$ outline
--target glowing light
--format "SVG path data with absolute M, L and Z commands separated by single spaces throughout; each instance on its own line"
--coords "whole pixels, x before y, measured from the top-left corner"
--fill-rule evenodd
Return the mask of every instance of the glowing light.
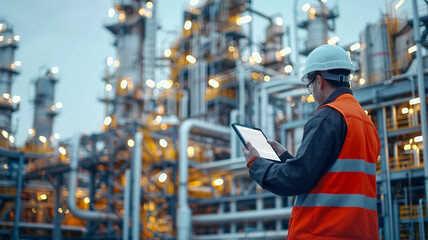
M 28 131 L 28 135 L 29 134 L 34 136 L 35 132 L 34 129 L 29 129 Z
M 105 89 L 107 91 L 111 91 L 112 89 L 112 85 L 110 84 L 106 84 Z
M 311 8 L 311 7 L 309 3 L 306 3 L 302 6 L 302 10 L 306 12 Z
M 13 95 L 12 100 L 14 103 L 19 103 L 21 101 L 21 97 L 19 96 L 14 96 Z
M 168 125 L 164 123 L 163 124 L 162 123 L 160 127 L 161 129 L 162 130 L 166 130 L 168 127 Z
M 419 104 L 420 102 L 420 98 L 418 97 L 419 98 L 414 98 L 409 100 L 409 104 L 412 105 Z
M 126 20 L 126 16 L 124 12 L 120 12 L 119 15 L 119 22 L 122 22 Z
M 395 10 L 399 10 L 398 9 L 404 2 L 404 0 L 399 0 L 395 5 Z
M 291 48 L 289 47 L 285 47 L 284 49 L 280 50 L 280 55 L 284 57 L 285 56 L 291 53 Z
M 187 151 L 188 156 L 189 158 L 193 158 L 195 153 L 194 147 L 192 146 L 188 146 Z
M 222 178 L 217 178 L 219 179 L 215 179 L 213 182 L 213 186 L 218 186 L 223 185 L 224 181 Z
M 266 75 L 265 77 L 264 75 L 264 80 L 265 82 L 269 82 L 270 80 L 270 76 Z
M 160 146 L 164 148 L 167 147 L 168 144 L 166 140 L 164 139 L 160 139 L 159 142 Z
M 63 213 L 63 209 L 62 208 L 58 208 L 58 212 L 61 213 Z
M 44 193 L 43 192 L 40 196 L 41 201 L 42 200 L 46 200 L 47 199 L 47 195 Z
M 153 3 L 150 1 L 149 0 L 146 4 L 146 7 L 150 9 L 153 8 Z
M 64 213 L 67 214 L 69 214 L 69 209 L 66 209 Z
M 107 65 L 110 66 L 114 64 L 114 60 L 113 57 L 108 57 L 106 61 Z
M 56 67 L 52 67 L 51 72 L 55 74 L 57 74 L 59 72 L 59 68 L 55 66 Z
M 229 46 L 228 49 L 229 52 L 235 52 L 235 50 L 236 50 L 234 46 Z
M 192 26 L 192 22 L 190 20 L 186 20 L 184 24 L 184 29 L 186 30 L 190 30 Z
M 159 116 L 156 116 L 155 120 L 158 124 L 159 123 L 162 121 L 162 116 L 158 115 Z
M 7 131 L 3 130 L 2 129 L 2 133 L 3 137 L 7 139 L 9 137 L 9 133 Z
M 332 38 L 328 40 L 328 44 L 331 45 L 336 45 L 340 40 L 341 39 L 337 36 L 336 36 L 332 37 Z
M 13 35 L 13 39 L 16 41 L 20 41 L 20 36 L 19 35 L 15 35 L 14 37 Z
M 417 45 L 415 45 L 409 48 L 408 49 L 408 53 L 410 54 L 417 51 Z
M 114 67 L 118 68 L 120 66 L 120 62 L 117 58 L 114 62 Z
M 43 143 L 46 143 L 47 139 L 45 136 L 39 136 L 39 140 Z
M 3 98 L 8 99 L 10 98 L 10 94 L 8 93 L 3 93 Z
M 113 8 L 109 8 L 108 12 L 108 16 L 111 18 L 114 17 L 115 13 L 115 9 Z
M 360 78 L 359 83 L 360 85 L 364 85 L 366 82 L 367 81 L 363 78 Z
M 12 136 L 9 136 L 9 141 L 12 143 L 16 142 L 15 141 L 15 140 L 14 136 L 10 135 Z
M 166 181 L 168 176 L 167 174 L 163 172 L 163 173 L 160 174 L 158 178 L 158 181 L 162 183 Z
M 171 88 L 173 84 L 172 80 L 162 80 L 158 83 L 157 87 L 161 87 L 167 89 Z
M 423 140 L 423 136 L 418 136 L 414 138 L 414 142 L 416 143 L 424 141 Z
M 410 110 L 406 107 L 402 108 L 401 114 L 402 113 L 403 114 L 407 114 L 409 111 Z
M 109 116 L 107 116 L 104 120 L 104 125 L 109 126 L 112 122 L 112 118 Z
M 321 0 L 321 2 L 326 3 L 328 1 L 326 0 Z
M 290 73 L 294 70 L 293 69 L 292 65 L 288 65 L 284 67 L 284 72 L 286 73 Z
M 171 49 L 168 48 L 164 50 L 164 56 L 168 58 L 169 57 L 170 57 L 172 53 Z
M 360 49 L 360 43 L 355 43 L 351 45 L 350 48 L 351 51 L 355 51 L 359 49 Z
M 145 14 L 145 9 L 144 8 L 140 8 L 139 11 L 138 11 L 140 16 L 144 16 Z
M 4 36 L 0 36 L 0 41 L 4 41 Z M 1 33 L 1 28 L 0 31 Z
M 187 55 L 186 58 L 186 59 L 189 63 L 194 64 L 196 63 L 196 58 L 195 57 L 191 55 Z
M 196 6 L 199 2 L 199 0 L 190 0 L 189 3 L 190 6 Z
M 147 79 L 146 81 L 146 85 L 151 88 L 154 88 L 156 85 L 155 81 L 151 79 Z
M 283 24 L 283 19 L 281 17 L 277 17 L 275 20 L 276 24 L 280 26 L 284 25 Z
M 63 106 L 62 102 L 57 102 L 55 105 L 55 106 L 57 109 L 61 109 Z
M 249 15 L 245 15 L 247 16 L 243 16 L 237 19 L 237 25 L 242 25 L 248 23 L 252 21 L 252 17 Z
M 216 88 L 218 88 L 220 84 L 219 83 L 217 80 L 213 79 L 209 79 L 208 83 L 211 87 Z
M 90 204 L 90 200 L 91 201 L 89 197 L 85 197 L 84 199 L 84 203 L 88 204 L 89 202 Z
M 32 208 L 32 213 L 36 213 L 36 211 L 37 213 L 36 208 Z
M 4 169 L 8 169 L 8 164 L 5 164 L 3 165 Z
M 253 57 L 255 62 L 259 64 L 262 62 L 262 58 L 260 54 L 257 52 L 253 52 L 252 54 L 252 58 Z
M 308 99 L 307 97 L 307 102 L 310 103 L 315 101 L 313 96 L 312 94 L 310 95 L 309 95 Z
M 15 61 L 14 65 L 15 63 L 15 66 L 20 67 L 21 65 L 21 61 Z
M 128 139 L 127 143 L 130 148 L 131 146 L 131 148 L 135 146 L 135 143 L 133 139 Z
M 406 150 L 410 150 L 411 149 L 411 145 L 410 144 L 406 144 L 405 146 L 404 144 L 404 148 L 405 152 Z
M 364 110 L 365 114 L 368 115 L 369 115 L 369 114 L 367 110 Z
M 67 152 L 65 148 L 61 146 L 61 147 L 58 148 L 58 150 L 61 155 L 66 155 Z
M 1 22 L 0 25 L 0 32 L 4 31 L 3 30 L 3 26 L 4 26 Z
M 120 85 L 121 88 L 124 89 L 128 86 L 128 83 L 126 79 L 122 79 L 124 80 L 121 80 Z

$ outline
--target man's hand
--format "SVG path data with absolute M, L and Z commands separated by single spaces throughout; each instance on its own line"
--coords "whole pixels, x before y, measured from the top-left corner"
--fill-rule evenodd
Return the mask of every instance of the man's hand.
M 274 149 L 278 156 L 281 156 L 285 151 L 286 153 L 286 148 L 284 148 L 281 144 L 276 141 L 269 141 L 268 139 L 268 142 L 272 147 Z
M 242 146 L 242 150 L 244 154 L 244 156 L 247 162 L 247 167 L 249 168 L 255 159 L 256 159 L 261 156 L 260 155 L 256 149 L 254 148 L 250 142 L 247 142 L 246 144 L 248 148 L 248 149 L 244 146 Z

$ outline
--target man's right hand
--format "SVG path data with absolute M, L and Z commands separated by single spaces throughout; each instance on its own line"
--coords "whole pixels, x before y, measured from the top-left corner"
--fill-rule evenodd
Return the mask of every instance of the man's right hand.
M 285 151 L 286 153 L 286 148 L 284 148 L 281 144 L 276 141 L 269 141 L 268 139 L 268 142 L 272 147 L 278 155 L 279 156 L 281 156 Z

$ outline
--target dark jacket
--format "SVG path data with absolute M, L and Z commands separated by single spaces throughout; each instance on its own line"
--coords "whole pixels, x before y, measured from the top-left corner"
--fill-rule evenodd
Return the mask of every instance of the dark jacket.
M 317 183 L 321 177 L 333 163 L 337 158 L 341 150 L 347 134 L 347 126 L 344 118 L 339 112 L 332 108 L 328 107 L 324 107 L 314 113 L 304 126 L 304 133 L 301 145 L 298 150 L 294 158 L 288 151 L 280 156 L 281 163 L 261 158 L 256 159 L 251 166 L 249 170 L 251 178 L 259 184 L 262 188 L 281 196 L 291 196 L 309 192 Z M 320 106 L 333 102 L 340 95 L 346 93 L 353 94 L 349 88 L 342 87 L 335 90 Z

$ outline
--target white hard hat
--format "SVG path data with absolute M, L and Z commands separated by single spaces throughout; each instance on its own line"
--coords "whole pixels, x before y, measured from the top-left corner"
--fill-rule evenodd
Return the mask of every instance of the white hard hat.
M 335 69 L 340 69 L 349 70 L 350 72 L 355 71 L 350 57 L 343 48 L 333 45 L 321 45 L 313 50 L 307 57 L 303 72 L 303 75 L 301 79 L 303 82 L 307 82 L 307 78 L 308 74 L 317 71 L 323 71 Z

